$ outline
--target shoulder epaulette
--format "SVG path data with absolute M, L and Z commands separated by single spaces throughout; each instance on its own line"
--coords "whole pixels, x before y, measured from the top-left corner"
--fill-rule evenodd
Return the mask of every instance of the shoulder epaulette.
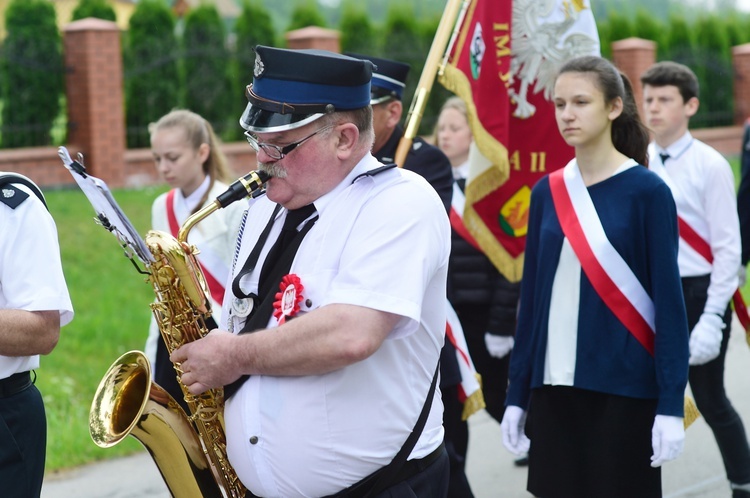
M 47 207 L 46 201 L 42 192 L 36 184 L 26 176 L 16 173 L 5 173 L 0 176 L 0 201 L 14 209 L 30 196 L 28 193 L 12 184 L 22 184 L 28 188 L 38 197 L 45 207 Z
M 8 184 L 0 187 L 0 201 L 13 209 L 17 207 L 29 197 L 29 194 L 12 184 Z

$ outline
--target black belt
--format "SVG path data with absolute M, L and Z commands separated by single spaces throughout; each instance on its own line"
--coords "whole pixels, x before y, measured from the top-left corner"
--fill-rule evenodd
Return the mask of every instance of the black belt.
M 0 398 L 4 398 L 9 397 L 22 391 L 32 384 L 30 374 L 27 370 L 26 372 L 18 373 L 12 375 L 4 379 L 0 380 Z
M 445 451 L 444 443 L 441 443 L 435 450 L 421 459 L 407 460 L 403 465 L 400 471 L 396 475 L 392 481 L 394 485 L 407 480 L 417 474 L 423 471 L 438 459 Z
M 401 469 L 394 477 L 391 484 L 392 485 L 402 482 L 425 470 L 427 468 L 439 458 L 445 451 L 444 443 L 441 443 L 436 449 L 426 456 L 420 459 L 408 460 L 403 464 Z M 348 496 L 347 491 L 349 490 L 346 490 L 331 496 L 339 496 L 344 497 Z M 248 490 L 244 498 L 258 498 Z

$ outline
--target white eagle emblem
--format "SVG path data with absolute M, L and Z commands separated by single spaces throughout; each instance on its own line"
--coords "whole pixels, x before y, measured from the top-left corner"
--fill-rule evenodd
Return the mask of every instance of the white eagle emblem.
M 590 15 L 590 23 L 594 21 L 586 0 L 513 0 L 512 29 L 511 88 L 508 95 L 517 106 L 513 114 L 516 118 L 527 119 L 535 114 L 537 108 L 527 100 L 529 89 L 534 84 L 533 93 L 544 91 L 544 98 L 549 100 L 553 91 L 554 81 L 559 65 L 568 59 L 583 55 L 594 55 L 599 53 L 599 42 L 594 23 L 593 33 L 587 32 L 583 16 Z
M 2 194 L 4 198 L 9 198 L 13 197 L 16 193 L 15 190 L 11 189 L 2 189 Z
M 255 78 L 259 78 L 263 73 L 265 68 L 264 64 L 261 59 L 259 54 L 256 54 L 256 57 L 254 67 L 254 71 L 253 73 Z

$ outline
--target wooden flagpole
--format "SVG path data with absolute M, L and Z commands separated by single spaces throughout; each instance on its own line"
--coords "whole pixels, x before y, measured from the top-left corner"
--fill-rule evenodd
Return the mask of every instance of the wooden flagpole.
M 436 32 L 415 92 L 405 124 L 405 132 L 399 143 L 394 160 L 399 167 L 403 167 L 406 156 L 412 145 L 414 139 L 417 135 L 418 129 L 439 67 L 443 59 L 444 53 L 461 7 L 463 0 L 448 0 Z

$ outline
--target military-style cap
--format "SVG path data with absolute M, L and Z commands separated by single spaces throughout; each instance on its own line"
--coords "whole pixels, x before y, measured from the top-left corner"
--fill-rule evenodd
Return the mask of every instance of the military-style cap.
M 289 130 L 303 126 L 329 113 L 364 108 L 370 104 L 370 84 L 373 66 L 371 62 L 327 51 L 310 49 L 300 50 L 282 49 L 259 45 L 255 47 L 256 57 L 253 76 L 253 83 L 246 88 L 248 104 L 240 119 L 240 125 L 246 130 L 252 132 L 276 132 Z
M 370 104 L 373 105 L 392 99 L 402 100 L 403 95 L 410 67 L 408 64 L 392 60 L 352 53 L 347 53 L 349 56 L 370 61 L 376 66 L 373 72 L 371 87 L 371 99 Z

